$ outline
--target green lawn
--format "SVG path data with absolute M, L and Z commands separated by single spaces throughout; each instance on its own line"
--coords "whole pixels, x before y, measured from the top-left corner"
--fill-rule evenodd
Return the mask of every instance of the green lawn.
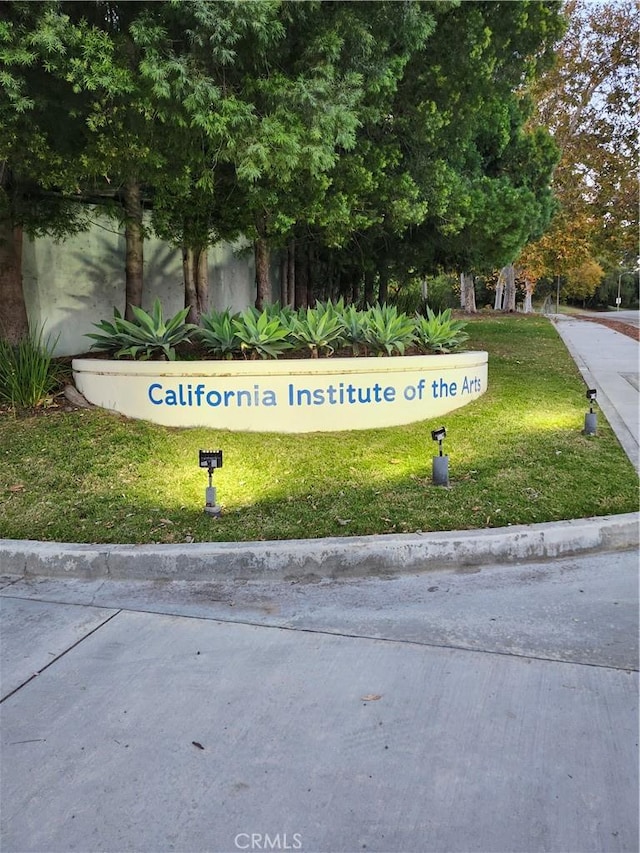
M 638 509 L 638 478 L 602 414 L 597 438 L 581 435 L 586 407 L 583 380 L 552 325 L 542 317 L 513 316 L 472 321 L 468 348 L 489 351 L 489 390 L 479 400 L 439 420 L 380 430 L 304 435 L 242 434 L 204 429 L 173 429 L 130 420 L 98 410 L 48 413 L 28 417 L 0 416 L 0 538 L 108 543 L 238 541 L 493 527 L 628 512 Z M 202 514 L 207 474 L 198 467 L 198 448 L 222 447 L 225 467 L 214 476 L 224 514 L 218 521 Z M 450 488 L 431 486 L 431 458 L 436 450 L 429 431 L 443 423 L 447 428 L 446 452 L 450 455 Z

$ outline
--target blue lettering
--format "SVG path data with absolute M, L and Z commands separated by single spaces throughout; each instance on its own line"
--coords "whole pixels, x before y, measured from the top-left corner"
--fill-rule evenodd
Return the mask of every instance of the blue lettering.
M 161 405 L 163 401 L 162 399 L 154 399 L 152 392 L 156 389 L 162 390 L 162 385 L 159 383 L 154 383 L 149 386 L 148 392 L 148 396 L 151 403 L 155 405 Z

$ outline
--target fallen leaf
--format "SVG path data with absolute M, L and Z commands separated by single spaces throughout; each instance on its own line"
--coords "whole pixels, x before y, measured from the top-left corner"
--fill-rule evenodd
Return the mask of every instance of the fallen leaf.
M 15 493 L 20 492 L 25 490 L 25 486 L 22 484 L 16 484 L 9 486 L 9 491 Z
M 192 741 L 192 745 L 193 745 L 198 748 L 198 749 L 203 750 L 205 749 L 203 745 L 200 743 L 196 741 Z
M 382 694 L 368 694 L 361 697 L 362 702 L 363 701 L 374 701 L 378 700 L 382 698 Z
M 351 519 L 346 519 L 336 518 L 336 522 L 337 521 L 339 525 L 344 526 L 348 525 L 351 521 Z

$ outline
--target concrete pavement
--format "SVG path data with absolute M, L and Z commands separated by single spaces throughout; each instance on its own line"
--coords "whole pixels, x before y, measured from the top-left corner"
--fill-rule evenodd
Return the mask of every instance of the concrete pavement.
M 472 853 L 636 853 L 638 849 L 637 624 L 637 554 L 631 551 L 527 564 L 309 584 L 258 581 L 209 583 L 60 579 L 5 577 L 2 582 L 2 765 L 2 851 L 64 851 L 220 853 L 241 850 L 301 850 L 310 853 Z
M 636 470 L 640 473 L 640 396 L 639 389 L 640 343 L 603 325 L 584 321 L 565 315 L 553 315 L 551 318 L 583 376 L 588 387 L 597 389 L 597 403 L 609 422 L 622 446 Z M 618 312 L 622 314 L 635 312 Z

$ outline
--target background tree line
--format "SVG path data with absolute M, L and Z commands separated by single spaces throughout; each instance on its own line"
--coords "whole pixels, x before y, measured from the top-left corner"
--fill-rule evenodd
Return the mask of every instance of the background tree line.
M 126 234 L 126 310 L 142 304 L 144 240 L 149 229 L 182 250 L 185 298 L 193 323 L 208 306 L 207 246 L 244 235 L 254 245 L 258 307 L 272 299 L 271 256 L 278 253 L 283 302 L 298 307 L 329 297 L 364 303 L 387 299 L 389 286 L 444 271 L 462 273 L 463 301 L 473 311 L 474 278 L 515 262 L 524 246 L 545 234 L 555 208 L 550 184 L 555 165 L 567 147 L 540 107 L 551 86 L 553 52 L 567 25 L 559 2 L 326 2 L 167 0 L 163 2 L 6 2 L 0 10 L 0 315 L 5 337 L 17 341 L 27 330 L 20 263 L 22 234 L 62 236 L 89 227 L 88 205 L 100 207 L 118 220 Z

